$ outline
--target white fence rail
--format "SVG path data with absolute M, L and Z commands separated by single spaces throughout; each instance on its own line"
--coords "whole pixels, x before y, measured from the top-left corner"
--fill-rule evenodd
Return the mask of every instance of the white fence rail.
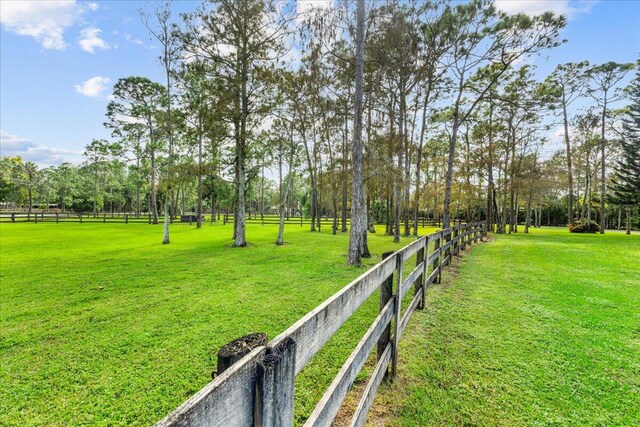
M 268 345 L 256 348 L 159 422 L 156 427 L 182 426 L 201 427 L 208 426 L 241 427 L 266 426 L 293 426 L 294 378 L 334 334 L 375 291 L 380 289 L 380 307 L 378 315 L 343 365 L 306 422 L 305 426 L 330 426 L 356 377 L 363 367 L 373 348 L 377 347 L 377 364 L 352 417 L 350 426 L 363 426 L 379 386 L 387 373 L 392 377 L 397 374 L 398 342 L 414 311 L 423 308 L 426 289 L 431 285 L 440 281 L 443 267 L 462 250 L 486 236 L 486 222 L 456 225 L 420 238 L 389 256 L 343 288 L 271 341 Z M 405 278 L 403 274 L 403 265 L 416 253 L 416 265 Z M 404 297 L 413 286 L 414 296 L 403 314 L 401 305 Z

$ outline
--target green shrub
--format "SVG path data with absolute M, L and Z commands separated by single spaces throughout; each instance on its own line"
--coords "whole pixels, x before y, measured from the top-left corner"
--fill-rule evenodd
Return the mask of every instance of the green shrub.
M 595 233 L 600 231 L 600 227 L 595 221 L 591 221 L 589 222 L 579 222 L 569 227 L 569 231 L 572 233 Z

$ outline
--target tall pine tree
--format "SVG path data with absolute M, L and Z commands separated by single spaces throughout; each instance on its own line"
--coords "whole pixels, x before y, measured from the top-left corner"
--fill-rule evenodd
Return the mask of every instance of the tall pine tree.
M 623 133 L 621 142 L 622 154 L 615 166 L 615 174 L 611 188 L 613 191 L 615 203 L 627 208 L 627 234 L 630 234 L 630 221 L 631 209 L 634 207 L 640 207 L 640 58 L 636 66 L 636 75 L 627 89 L 628 95 L 631 102 L 623 119 Z

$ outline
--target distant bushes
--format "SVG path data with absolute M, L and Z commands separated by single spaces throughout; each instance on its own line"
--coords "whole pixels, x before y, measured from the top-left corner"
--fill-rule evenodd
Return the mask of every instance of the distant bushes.
M 594 220 L 589 222 L 579 222 L 569 227 L 569 231 L 572 233 L 595 233 L 600 231 L 600 227 Z

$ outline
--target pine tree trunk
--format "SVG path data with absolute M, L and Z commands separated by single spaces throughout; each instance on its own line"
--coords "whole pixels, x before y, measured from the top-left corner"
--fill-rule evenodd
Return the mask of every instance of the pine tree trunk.
M 355 81 L 354 130 L 352 153 L 353 166 L 352 181 L 351 225 L 347 263 L 351 265 L 360 265 L 363 254 L 366 250 L 366 227 L 367 215 L 365 203 L 365 192 L 362 175 L 363 152 L 362 141 L 363 103 L 364 69 L 364 35 L 365 7 L 364 0 L 358 0 L 357 7 Z

